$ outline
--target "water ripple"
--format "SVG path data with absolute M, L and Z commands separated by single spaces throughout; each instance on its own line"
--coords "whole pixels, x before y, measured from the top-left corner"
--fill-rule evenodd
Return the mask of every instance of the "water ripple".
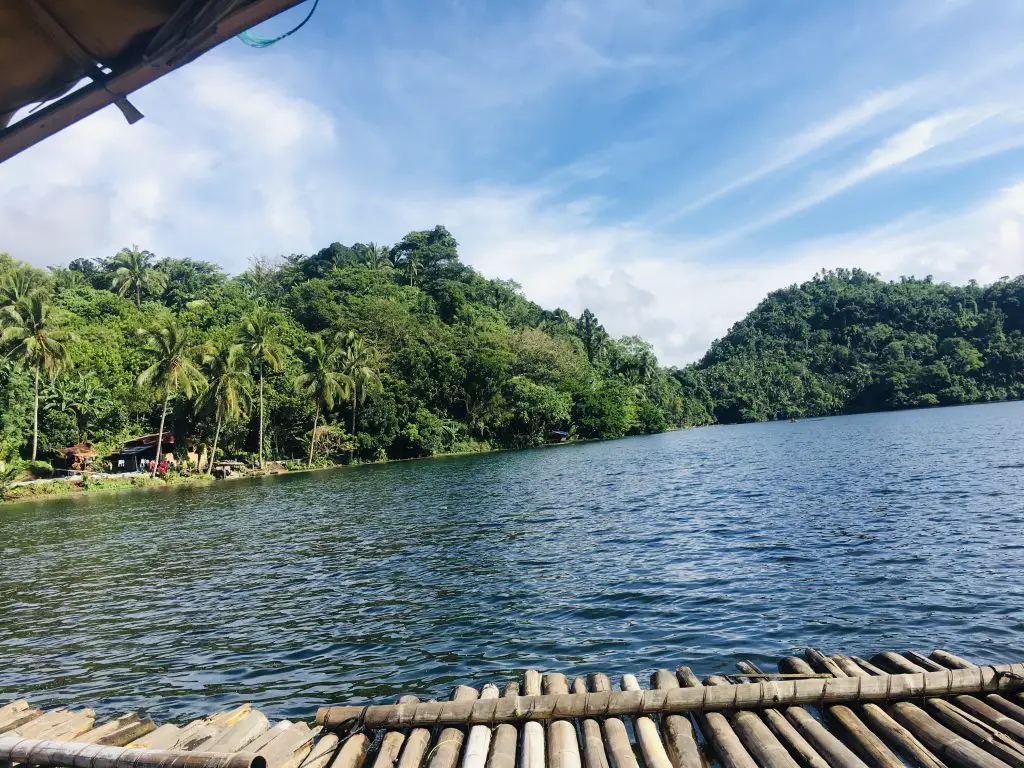
M 700 672 L 723 671 L 744 657 L 766 664 L 809 643 L 841 653 L 942 645 L 991 662 L 1024 658 L 1024 463 L 1024 403 L 702 430 L 598 444 L 354 469 L 159 493 L 135 493 L 11 507 L 0 510 L 0 697 L 26 693 L 39 705 L 92 704 L 106 714 L 135 708 L 161 718 L 184 718 L 250 700 L 277 717 L 304 717 L 324 702 L 389 697 L 405 692 L 442 698 L 455 682 L 479 683 L 533 666 L 577 674 L 596 669 L 641 672 L 686 661 Z

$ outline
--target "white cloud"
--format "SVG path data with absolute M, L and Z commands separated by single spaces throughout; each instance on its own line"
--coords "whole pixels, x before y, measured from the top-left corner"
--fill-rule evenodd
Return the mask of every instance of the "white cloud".
M 516 7 L 506 23 L 492 26 L 455 23 L 397 31 L 373 25 L 374 47 L 333 61 L 329 76 L 313 77 L 296 61 L 215 53 L 133 97 L 148 117 L 130 128 L 115 110 L 103 111 L 0 167 L 0 249 L 41 264 L 109 254 L 134 241 L 158 253 L 214 260 L 237 272 L 251 255 L 312 251 L 334 240 L 391 242 L 409 230 L 445 223 L 459 239 L 463 258 L 489 276 L 514 278 L 539 303 L 577 313 L 589 305 L 613 335 L 639 334 L 653 341 L 665 364 L 692 361 L 772 289 L 807 279 L 822 267 L 857 266 L 889 276 L 932 273 L 938 279 L 987 281 L 1023 271 L 1024 186 L 999 187 L 1024 178 L 1024 166 L 1010 164 L 974 187 L 990 190 L 990 199 L 954 204 L 939 195 L 908 201 L 868 228 L 811 240 L 793 234 L 783 245 L 758 239 L 759 230 L 833 199 L 855 186 L 926 168 L 944 173 L 1019 146 L 1024 103 L 1016 89 L 1020 51 L 987 50 L 974 63 L 937 57 L 931 68 L 897 68 L 879 83 L 844 83 L 823 99 L 818 91 L 788 96 L 789 102 L 730 105 L 749 122 L 735 139 L 748 150 L 737 164 L 715 155 L 728 99 L 751 99 L 757 84 L 797 76 L 780 57 L 777 71 L 759 72 L 748 59 L 718 58 L 743 54 L 728 37 L 688 38 L 724 6 L 701 2 L 680 16 L 675 3 L 555 0 L 533 15 Z M 802 127 L 778 131 L 793 120 L 760 121 L 774 109 L 799 114 Z M 681 177 L 699 193 L 679 201 Z M 789 48 L 809 45 L 797 29 Z M 685 133 L 700 118 L 705 135 Z M 684 75 L 697 71 L 709 82 L 690 82 Z M 576 120 L 581 110 L 594 110 L 595 120 Z M 702 217 L 714 210 L 721 216 L 709 226 Z M 853 71 L 872 63 L 850 57 Z M 702 228 L 725 233 L 709 241 Z

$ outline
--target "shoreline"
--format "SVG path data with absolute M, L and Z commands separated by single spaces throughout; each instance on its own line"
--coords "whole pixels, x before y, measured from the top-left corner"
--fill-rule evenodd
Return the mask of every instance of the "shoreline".
M 363 462 L 352 464 L 342 463 L 274 472 L 255 472 L 219 479 L 205 474 L 176 477 L 173 482 L 134 474 L 122 479 L 106 479 L 92 487 L 87 487 L 88 478 L 69 480 L 57 478 L 37 481 L 32 487 L 43 491 L 0 500 L 0 507 L 42 501 L 89 496 L 135 490 L 157 492 L 174 488 L 217 483 L 223 481 L 249 480 L 296 475 L 339 469 L 389 465 L 400 463 L 553 448 L 650 436 L 701 428 L 749 426 L 759 424 L 788 423 L 785 419 L 758 422 L 736 422 L 695 425 L 688 427 L 672 427 L 661 432 L 612 438 L 587 438 L 548 443 L 524 448 L 492 448 L 485 450 L 454 452 L 424 456 Z M 938 410 L 1024 401 L 1011 400 L 957 404 L 805 417 L 795 419 L 796 423 L 829 419 L 922 410 Z

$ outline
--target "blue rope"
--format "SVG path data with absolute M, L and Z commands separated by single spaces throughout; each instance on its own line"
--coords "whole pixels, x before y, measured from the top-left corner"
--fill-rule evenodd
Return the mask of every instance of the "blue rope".
M 317 8 L 319 0 L 314 0 L 312 7 L 306 17 L 294 28 L 274 38 L 261 38 L 250 35 L 247 30 L 236 36 L 245 44 L 254 48 L 266 48 L 288 37 L 298 31 L 310 20 Z

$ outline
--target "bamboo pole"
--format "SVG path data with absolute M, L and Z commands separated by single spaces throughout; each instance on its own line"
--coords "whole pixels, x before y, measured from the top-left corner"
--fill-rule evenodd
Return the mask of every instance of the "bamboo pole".
M 471 728 L 463 753 L 462 768 L 484 768 L 487 760 L 492 734 L 490 726 L 486 725 L 476 725 Z M 481 691 L 480 698 L 486 700 L 498 697 L 498 688 L 492 684 L 485 684 Z
M 1006 764 L 1018 768 L 1024 768 L 1024 748 L 1008 736 L 978 720 L 949 702 L 941 699 L 929 699 L 924 703 L 933 716 L 950 730 L 973 743 Z
M 266 761 L 263 757 L 250 753 L 238 753 L 234 754 L 161 750 L 157 751 L 130 748 L 45 740 L 25 739 L 18 737 L 0 737 L 0 762 L 21 763 L 48 768 L 266 768 Z
M 693 724 L 687 715 L 665 715 L 662 720 L 662 729 L 668 754 L 675 768 L 707 768 L 706 762 L 697 742 Z M 672 673 L 664 669 L 658 669 L 651 676 L 651 686 L 656 689 L 666 690 L 679 688 L 679 682 Z
M 596 719 L 590 718 L 584 718 L 579 721 L 583 745 L 582 756 L 585 768 L 610 768 L 605 750 L 600 725 Z M 574 694 L 587 694 L 587 684 L 583 678 L 575 678 L 572 689 Z
M 881 702 L 948 695 L 1015 692 L 1024 689 L 1024 662 L 941 672 L 890 675 L 866 678 L 826 678 L 781 680 L 733 685 L 671 690 L 608 691 L 560 696 L 534 696 L 507 697 L 486 701 L 431 702 L 414 705 L 380 705 L 367 707 L 363 721 L 371 728 L 429 725 L 468 725 L 583 717 L 610 717 L 716 711 L 734 709 L 803 705 Z M 361 714 L 364 707 L 354 706 L 322 707 L 317 714 L 317 723 L 331 729 Z
M 869 728 L 852 708 L 844 705 L 828 707 L 827 713 L 845 728 L 850 740 L 862 759 L 875 768 L 902 768 L 904 762 L 888 748 L 885 742 Z M 846 678 L 847 676 L 836 662 L 815 649 L 809 648 L 804 651 L 808 662 L 838 678 Z
M 421 727 L 410 730 L 407 734 L 395 768 L 420 768 L 431 739 L 431 732 L 429 728 Z M 411 696 L 403 702 L 401 698 L 399 702 L 409 705 L 419 702 L 415 697 Z
M 674 768 L 670 760 L 655 723 L 652 718 L 644 716 L 634 717 L 633 728 L 646 768 Z M 635 691 L 642 690 L 635 675 L 626 674 L 621 677 L 621 689 Z
M 998 694 L 990 694 L 984 698 L 988 704 L 1019 723 L 1024 724 L 1024 707 Z M 972 662 L 943 650 L 934 650 L 930 659 L 944 668 L 953 668 L 972 669 L 977 667 Z
M 616 717 L 607 717 L 602 724 L 602 730 L 604 734 L 610 768 L 639 768 L 638 764 L 623 721 Z M 609 678 L 604 673 L 589 673 L 588 678 L 588 686 L 590 691 L 600 694 L 611 694 L 611 686 Z
M 486 764 L 487 768 L 515 768 L 518 737 L 517 728 L 511 724 L 506 723 L 497 725 L 492 736 L 490 752 Z M 516 697 L 519 692 L 519 684 L 515 681 L 510 681 L 506 686 L 503 696 L 508 697 Z
M 901 701 L 891 704 L 890 711 L 897 720 L 911 731 L 932 752 L 945 761 L 969 768 L 1005 768 L 1007 764 L 945 726 L 920 707 L 908 701 Z M 877 681 L 890 675 L 879 667 L 859 657 L 850 657 L 859 666 L 873 675 Z
M 582 768 L 582 763 L 576 729 L 573 723 L 568 720 L 555 720 L 549 724 L 547 737 L 548 751 L 548 768 Z M 553 695 L 569 695 L 569 690 L 565 676 L 560 673 L 546 673 L 543 679 L 543 685 L 545 693 Z
M 865 763 L 837 737 L 833 734 L 804 708 L 799 706 L 793 706 L 786 709 L 786 715 L 789 720 L 823 757 L 833 766 L 844 768 L 866 768 Z M 797 657 L 787 657 L 779 662 L 778 667 L 781 672 L 808 673 L 814 672 L 805 661 Z
M 385 732 L 373 763 L 373 768 L 394 768 L 406 739 L 406 733 L 402 730 L 395 729 Z M 398 698 L 398 703 L 414 704 L 417 700 L 416 696 L 404 695 Z
M 458 761 L 459 754 L 466 735 L 461 727 L 447 727 L 441 731 L 428 761 L 428 768 L 454 768 Z M 468 686 L 458 686 L 452 696 L 452 703 L 466 702 L 471 704 L 478 700 L 479 693 L 476 689 Z
M 713 750 L 723 768 L 757 768 L 757 764 L 747 751 L 743 744 L 731 726 L 726 716 L 719 712 L 697 713 L 696 720 L 707 742 Z M 687 666 L 677 668 L 677 678 L 682 687 L 679 691 L 702 689 L 706 688 Z
M 365 761 L 370 743 L 369 737 L 364 733 L 358 733 L 347 738 L 329 763 L 330 768 L 361 768 Z
M 756 712 L 746 710 L 732 712 L 730 718 L 734 730 L 748 752 L 762 768 L 799 768 L 799 766 L 776 736 Z M 730 685 L 725 677 L 712 675 L 705 679 L 705 685 Z
M 888 743 L 911 763 L 922 768 L 946 768 L 945 764 L 929 751 L 913 733 L 898 722 L 878 704 L 866 703 L 861 706 L 861 712 L 864 718 Z M 871 675 L 847 657 L 839 656 L 830 657 L 848 677 L 866 677 Z
M 540 722 L 526 722 L 522 728 L 520 760 L 519 764 L 520 768 L 545 768 L 546 755 L 544 729 Z M 524 672 L 523 687 L 524 693 L 529 697 L 536 697 L 541 695 L 541 675 L 537 670 L 529 669 Z
M 780 710 L 769 708 L 761 713 L 768 725 L 776 735 L 790 750 L 806 768 L 830 768 L 829 764 L 820 756 L 814 748 L 799 732 Z M 748 676 L 753 673 L 762 676 L 768 675 L 750 661 L 740 661 L 737 665 L 741 672 Z
M 976 744 L 1007 764 L 1024 767 L 1024 748 L 997 728 L 974 715 L 970 714 L 961 704 L 961 696 L 954 696 L 955 703 L 941 699 L 928 699 L 925 704 L 935 718 L 941 722 L 948 728 Z M 924 669 L 902 655 L 888 651 L 876 655 L 873 660 L 880 664 L 901 672 L 920 672 Z

